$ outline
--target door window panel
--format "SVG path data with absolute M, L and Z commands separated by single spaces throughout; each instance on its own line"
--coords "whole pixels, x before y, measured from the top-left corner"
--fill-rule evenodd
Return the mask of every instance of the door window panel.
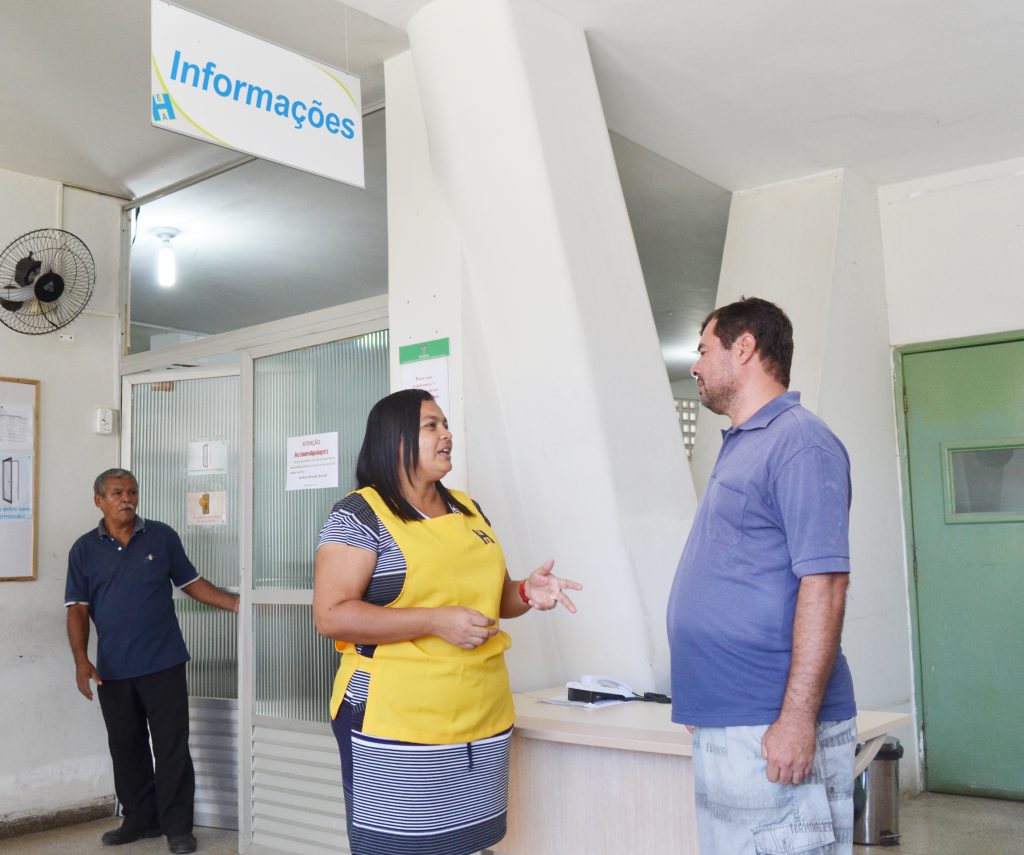
M 320 529 L 335 502 L 356 487 L 354 471 L 370 408 L 388 392 L 388 331 L 383 330 L 351 338 L 254 359 L 253 574 L 253 714 L 293 722 L 329 723 L 328 701 L 339 658 L 332 641 L 318 635 L 311 617 L 313 570 Z M 338 434 L 338 488 L 287 490 L 288 439 L 334 432 Z
M 139 514 L 168 524 L 179 533 L 186 553 L 202 577 L 217 586 L 235 590 L 239 587 L 238 457 L 239 379 L 237 375 L 139 383 L 132 387 L 132 469 L 140 484 Z M 237 623 L 234 614 L 204 606 L 184 597 L 175 599 L 174 604 L 191 659 L 186 667 L 191 697 L 237 699 Z M 209 511 L 211 495 L 218 517 L 205 520 L 200 501 Z M 212 466 L 211 449 L 215 446 L 220 450 L 216 466 Z
M 257 589 L 312 589 L 313 565 L 320 529 L 334 503 L 356 487 L 354 471 L 370 407 L 388 392 L 388 332 L 384 330 L 362 336 L 260 358 L 254 361 L 255 429 L 254 478 L 253 587 Z M 339 484 L 337 489 L 287 490 L 287 445 L 289 437 L 338 432 Z
M 1024 520 L 1024 442 L 978 443 L 944 444 L 944 464 L 947 498 L 947 523 L 1015 521 Z
M 338 655 L 333 642 L 320 636 L 313 626 L 309 606 L 292 604 L 256 604 L 254 608 L 254 655 L 257 665 L 254 676 L 254 715 L 309 722 L 329 723 L 329 700 L 338 663 Z

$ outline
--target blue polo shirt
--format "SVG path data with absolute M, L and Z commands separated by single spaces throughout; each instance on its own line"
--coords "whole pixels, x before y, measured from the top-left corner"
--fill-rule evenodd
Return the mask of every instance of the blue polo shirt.
M 167 525 L 137 516 L 134 531 L 126 547 L 108 533 L 102 520 L 97 528 L 80 537 L 70 551 L 64 604 L 87 604 L 96 630 L 98 642 L 97 670 L 103 680 L 121 680 L 151 674 L 187 662 L 189 657 L 172 602 L 172 583 L 180 588 L 198 579 L 199 575 L 187 556 L 176 532 Z
M 679 564 L 669 601 L 667 619 L 671 658 L 673 722 L 704 726 L 770 725 L 779 715 L 789 674 L 794 616 L 800 580 L 806 575 L 849 572 L 848 522 L 851 493 L 849 458 L 842 443 L 821 420 L 801 406 L 799 393 L 789 392 L 773 399 L 743 424 L 723 431 L 723 444 Z M 856 715 L 851 675 L 845 657 L 840 650 L 819 713 L 819 721 L 842 720 Z

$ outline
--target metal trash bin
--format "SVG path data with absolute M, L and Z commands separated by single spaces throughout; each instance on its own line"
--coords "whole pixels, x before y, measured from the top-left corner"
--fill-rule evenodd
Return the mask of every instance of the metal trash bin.
M 855 781 L 854 794 L 854 842 L 860 844 L 888 846 L 896 846 L 900 843 L 899 820 L 899 759 L 903 756 L 904 750 L 898 739 L 887 739 L 873 759 Z

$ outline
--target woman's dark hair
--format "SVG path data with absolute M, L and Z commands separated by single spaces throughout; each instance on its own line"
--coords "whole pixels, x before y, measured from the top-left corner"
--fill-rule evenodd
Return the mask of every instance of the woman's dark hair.
M 391 511 L 404 521 L 421 521 L 423 516 L 401 495 L 400 483 L 399 456 L 407 477 L 411 478 L 418 463 L 420 422 L 422 402 L 434 400 L 425 390 L 410 389 L 395 392 L 378 401 L 371 409 L 367 419 L 366 431 L 357 462 L 356 477 L 359 488 L 373 487 Z M 435 485 L 443 501 L 464 515 L 473 516 L 474 512 L 460 503 L 439 480 Z
M 728 349 L 744 333 L 752 334 L 756 342 L 755 350 L 769 374 L 788 389 L 790 381 L 790 373 L 794 347 L 792 322 L 782 309 L 773 303 L 760 298 L 749 297 L 716 309 L 707 317 L 701 327 L 701 334 L 712 320 L 716 321 L 715 334 L 724 348 Z

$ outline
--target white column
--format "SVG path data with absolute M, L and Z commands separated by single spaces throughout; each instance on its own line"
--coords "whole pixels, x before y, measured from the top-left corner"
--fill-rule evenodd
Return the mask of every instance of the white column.
M 695 498 L 584 36 L 576 26 L 530 0 L 436 0 L 409 23 L 414 82 L 404 56 L 388 62 L 390 299 L 394 341 L 419 340 L 430 326 L 403 307 L 435 299 L 444 303 L 446 323 L 461 338 L 463 414 L 469 453 L 468 484 L 502 535 L 512 576 L 520 578 L 548 556 L 556 558 L 557 571 L 585 583 L 578 615 L 534 615 L 509 625 L 516 643 L 509 660 L 516 688 L 560 683 L 583 672 L 616 674 L 643 689 L 667 687 L 668 663 L 663 613 L 674 569 L 694 511 Z M 396 107 L 414 113 L 413 82 L 420 98 L 436 195 L 418 190 L 425 176 L 405 168 L 422 157 L 423 138 L 396 134 Z M 424 253 L 410 208 L 445 246 Z M 426 282 L 448 295 L 428 298 Z M 453 230 L 437 227 L 448 216 Z
M 839 170 L 733 194 L 716 304 L 722 306 L 746 296 L 758 296 L 781 305 L 793 321 L 795 344 L 791 388 L 801 392 L 803 405 L 816 412 L 822 380 L 822 360 L 827 332 L 826 320 L 830 304 L 843 185 L 843 172 Z M 693 458 L 693 469 L 699 492 L 703 492 L 721 444 L 720 430 L 728 427 L 728 419 L 702 409 L 699 417 L 697 438 Z

